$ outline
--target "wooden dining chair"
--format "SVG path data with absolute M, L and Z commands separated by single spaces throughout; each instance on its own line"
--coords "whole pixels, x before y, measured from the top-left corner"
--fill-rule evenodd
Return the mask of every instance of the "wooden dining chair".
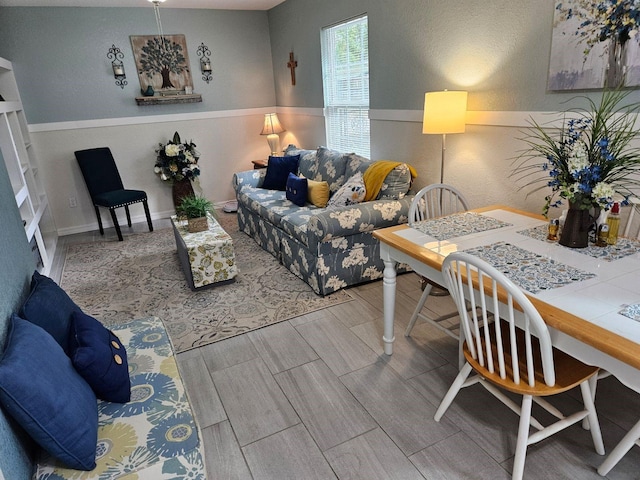
M 447 286 L 460 314 L 465 363 L 435 413 L 435 420 L 439 421 L 453 401 L 460 389 L 479 383 L 520 417 L 512 477 L 520 480 L 523 476 L 527 447 L 584 419 L 589 418 L 591 436 L 597 453 L 604 455 L 603 442 L 589 382 L 598 372 L 598 368 L 586 365 L 573 357 L 553 348 L 548 328 L 537 310 L 519 287 L 509 280 L 506 276 L 483 260 L 464 252 L 454 252 L 445 259 L 442 270 Z M 570 390 L 579 384 L 585 408 L 567 417 L 543 398 Z M 559 420 L 545 427 L 531 415 L 533 401 Z M 520 407 L 505 394 L 504 390 L 523 396 Z M 529 434 L 531 425 L 538 431 Z M 468 312 L 466 302 L 470 302 L 472 308 Z
M 131 204 L 142 202 L 150 232 L 154 230 L 147 202 L 146 192 L 139 190 L 133 190 L 125 189 L 114 159 L 108 146 L 76 151 L 74 153 L 93 203 L 101 235 L 105 235 L 99 209 L 100 208 L 107 208 L 110 213 L 119 241 L 123 240 L 122 234 L 115 210 L 124 206 L 128 225 L 132 226 L 129 208 Z
M 468 204 L 461 192 L 454 187 L 446 184 L 439 183 L 429 185 L 421 189 L 414 198 L 409 208 L 409 227 L 418 222 L 463 211 L 468 210 Z M 433 291 L 434 286 L 446 293 L 445 287 L 428 281 L 421 276 L 421 286 L 423 291 L 410 319 L 404 335 L 409 337 L 418 317 L 458 340 L 458 336 L 455 332 L 459 327 L 458 323 L 445 325 L 444 322 L 458 315 L 457 311 L 434 318 L 421 313 L 429 296 Z

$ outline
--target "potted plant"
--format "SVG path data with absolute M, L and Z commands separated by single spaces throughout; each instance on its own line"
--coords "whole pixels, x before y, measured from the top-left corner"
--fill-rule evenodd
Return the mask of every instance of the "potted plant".
M 204 197 L 196 195 L 188 195 L 183 197 L 180 205 L 176 210 L 177 215 L 180 217 L 186 217 L 188 221 L 188 231 L 191 233 L 200 232 L 208 229 L 207 213 L 213 213 L 213 203 Z

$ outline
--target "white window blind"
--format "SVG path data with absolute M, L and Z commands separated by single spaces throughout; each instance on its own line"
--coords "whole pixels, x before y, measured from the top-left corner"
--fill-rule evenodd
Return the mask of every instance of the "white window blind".
M 352 152 L 370 158 L 369 86 L 368 37 L 368 24 L 367 17 L 363 16 L 322 30 L 321 38 L 324 99 L 324 110 L 328 147 L 343 152 Z

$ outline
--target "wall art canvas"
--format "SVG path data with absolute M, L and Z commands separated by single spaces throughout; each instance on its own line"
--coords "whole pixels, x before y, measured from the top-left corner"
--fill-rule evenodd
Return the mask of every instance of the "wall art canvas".
M 602 1 L 581 0 L 555 1 L 554 20 L 548 82 L 548 90 L 580 90 L 625 87 L 638 87 L 640 83 L 640 36 L 637 31 L 640 20 L 640 3 L 635 1 L 606 0 Z
M 165 35 L 161 37 L 157 35 L 135 36 L 130 37 L 141 88 L 145 92 L 150 85 L 155 92 L 168 93 L 182 91 L 188 86 L 193 86 L 185 36 L 180 35 Z

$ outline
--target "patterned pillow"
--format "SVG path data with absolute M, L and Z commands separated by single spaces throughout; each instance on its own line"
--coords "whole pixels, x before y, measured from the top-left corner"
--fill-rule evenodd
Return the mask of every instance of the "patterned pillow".
M 327 205 L 327 208 L 345 206 L 357 204 L 364 200 L 366 192 L 363 177 L 361 172 L 358 172 L 352 177 L 335 193 L 331 197 Z
M 411 175 L 409 167 L 406 163 L 402 163 L 402 164 L 393 169 L 385 178 L 379 193 L 376 199 L 392 199 L 396 200 L 401 199 L 406 195 L 410 188 L 411 184 Z
M 318 159 L 318 172 L 316 176 L 310 178 L 317 181 L 327 181 L 330 187 L 332 194 L 338 190 L 344 183 L 347 160 L 348 156 L 337 151 L 320 146 L 318 149 L 317 155 Z
M 299 166 L 299 173 L 307 178 L 314 178 L 318 173 L 318 169 L 317 150 L 308 150 L 299 148 L 291 144 L 285 149 L 284 154 L 288 156 L 291 155 L 300 155 Z
M 375 161 L 361 156 L 354 153 L 347 155 L 347 164 L 345 174 L 345 178 L 350 178 L 358 172 L 364 173 L 366 169 Z

